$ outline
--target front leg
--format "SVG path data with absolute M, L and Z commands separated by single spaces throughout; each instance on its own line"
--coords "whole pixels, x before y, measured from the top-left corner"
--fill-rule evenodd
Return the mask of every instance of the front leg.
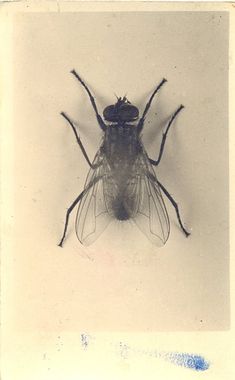
M 157 87 L 154 91 L 150 97 L 150 98 L 146 105 L 143 113 L 137 125 L 138 134 L 139 133 L 141 132 L 143 128 L 146 115 L 148 111 L 155 96 L 158 92 L 164 83 L 168 81 L 164 78 L 163 78 L 159 85 Z
M 99 125 L 102 130 L 105 131 L 107 127 L 104 121 L 99 113 L 96 105 L 95 100 L 93 96 L 90 91 L 90 90 L 86 84 L 81 78 L 75 70 L 73 69 L 71 72 L 81 84 L 85 89 L 88 95 L 93 108 Z

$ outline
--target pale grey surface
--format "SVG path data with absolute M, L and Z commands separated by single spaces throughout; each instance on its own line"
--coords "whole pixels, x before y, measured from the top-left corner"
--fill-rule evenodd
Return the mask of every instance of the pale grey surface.
M 14 89 L 16 226 L 15 235 L 16 250 L 13 254 L 17 284 L 14 323 L 21 328 L 52 330 L 62 325 L 63 330 L 80 328 L 110 330 L 168 331 L 177 330 L 216 330 L 229 328 L 229 263 L 228 228 L 228 50 L 228 18 L 226 13 L 188 12 L 160 13 L 101 13 L 17 15 L 14 27 Z M 115 223 L 89 250 L 82 247 L 76 239 L 72 221 L 63 251 L 56 247 L 62 233 L 65 211 L 83 187 L 88 167 L 77 147 L 73 134 L 59 114 L 63 110 L 78 122 L 82 138 L 90 157 L 94 156 L 101 135 L 86 94 L 69 72 L 74 67 L 86 81 L 95 95 L 100 110 L 115 100 L 114 92 L 120 96 L 127 94 L 128 98 L 142 109 L 154 87 L 165 76 L 168 80 L 154 104 L 148 118 L 143 139 L 150 155 L 154 157 L 159 148 L 161 133 L 167 119 L 180 103 L 186 106 L 171 130 L 158 176 L 179 204 L 183 220 L 192 231 L 191 239 L 185 239 L 178 227 L 172 206 L 166 201 L 171 221 L 171 236 L 164 249 L 155 249 L 133 226 Z

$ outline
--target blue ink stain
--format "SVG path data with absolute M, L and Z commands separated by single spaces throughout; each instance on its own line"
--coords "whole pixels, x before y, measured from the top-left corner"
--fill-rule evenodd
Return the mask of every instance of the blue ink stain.
M 176 352 L 170 352 L 138 350 L 120 341 L 118 345 L 120 355 L 123 359 L 127 359 L 130 354 L 136 353 L 151 356 L 158 358 L 161 358 L 172 363 L 173 364 L 193 370 L 198 371 L 205 371 L 210 367 L 210 363 L 202 356 L 197 354 L 186 353 Z M 87 348 L 91 340 L 95 340 L 94 337 L 84 333 L 81 333 L 81 343 L 84 349 L 88 349 Z M 108 341 L 107 343 L 112 343 Z
M 160 354 L 164 359 L 168 360 L 174 364 L 198 371 L 204 371 L 208 369 L 210 365 L 202 356 L 193 354 L 172 352 L 173 353 L 160 353 Z

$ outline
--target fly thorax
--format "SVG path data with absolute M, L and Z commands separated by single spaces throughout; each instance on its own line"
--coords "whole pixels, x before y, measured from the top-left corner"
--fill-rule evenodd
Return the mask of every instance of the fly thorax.
M 122 163 L 126 160 L 130 160 L 137 154 L 139 145 L 139 140 L 135 126 L 127 124 L 120 124 L 116 123 L 118 124 L 113 124 L 108 127 L 106 132 L 105 139 L 105 148 L 107 156 L 111 159 L 112 162 L 116 161 L 117 162 L 122 162 Z

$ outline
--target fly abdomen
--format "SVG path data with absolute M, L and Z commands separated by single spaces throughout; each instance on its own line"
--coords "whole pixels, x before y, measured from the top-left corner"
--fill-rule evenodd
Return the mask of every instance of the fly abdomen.
M 123 221 L 127 220 L 131 218 L 131 213 L 127 206 L 126 202 L 125 201 L 125 197 L 121 194 L 120 194 L 113 200 L 112 204 L 112 208 L 114 216 L 117 220 Z

